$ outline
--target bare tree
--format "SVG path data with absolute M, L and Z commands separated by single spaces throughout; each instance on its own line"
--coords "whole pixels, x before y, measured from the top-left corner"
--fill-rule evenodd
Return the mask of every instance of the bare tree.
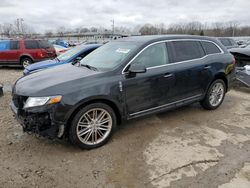
M 5 22 L 2 26 L 2 34 L 8 37 L 11 37 L 14 33 L 15 35 L 15 30 L 12 24 L 6 23 Z
M 66 31 L 66 28 L 63 26 L 59 26 L 57 29 L 57 34 L 62 37 L 63 37 Z
M 150 24 L 145 24 L 144 27 L 143 25 L 139 31 L 141 34 L 142 35 L 154 35 L 158 34 L 158 31 L 156 27 Z
M 48 37 L 52 37 L 53 35 L 53 31 L 51 30 L 46 30 L 45 32 L 45 36 Z
M 90 30 L 92 32 L 97 32 L 99 30 L 95 27 L 91 27 Z

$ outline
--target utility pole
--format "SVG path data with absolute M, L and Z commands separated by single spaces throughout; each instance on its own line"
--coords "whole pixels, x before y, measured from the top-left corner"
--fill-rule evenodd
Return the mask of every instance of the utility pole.
M 111 24 L 112 28 L 112 35 L 114 36 L 115 23 L 114 19 L 111 20 L 112 26 Z
M 22 18 L 17 18 L 17 21 L 16 21 L 18 33 L 19 35 L 22 34 L 23 34 L 23 23 L 24 19 Z

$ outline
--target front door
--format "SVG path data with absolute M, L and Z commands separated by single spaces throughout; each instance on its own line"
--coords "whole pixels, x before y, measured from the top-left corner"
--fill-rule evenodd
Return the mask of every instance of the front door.
M 173 75 L 169 74 L 166 66 L 169 62 L 168 54 L 166 46 L 166 43 L 162 42 L 162 43 L 152 45 L 146 49 L 135 58 L 131 64 L 139 64 L 144 65 L 147 69 L 147 73 L 138 73 L 135 75 L 130 75 L 127 70 L 124 76 L 124 77 L 123 88 L 124 86 L 126 105 L 127 111 L 130 117 L 141 113 L 148 112 L 164 104 L 165 99 L 170 91 L 172 87 L 173 79 L 174 79 Z

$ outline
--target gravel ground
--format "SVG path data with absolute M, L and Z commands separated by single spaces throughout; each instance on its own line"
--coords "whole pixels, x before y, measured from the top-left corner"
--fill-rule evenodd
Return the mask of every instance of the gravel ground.
M 112 187 L 116 188 L 123 187 L 189 187 L 250 188 L 250 182 L 250 92 L 246 90 L 233 90 L 228 93 L 222 106 L 215 111 L 205 111 L 197 104 L 192 105 L 168 112 L 131 121 L 121 126 L 109 143 L 102 147 L 94 150 L 81 150 L 71 145 L 66 141 L 57 140 L 53 141 L 41 138 L 37 138 L 33 135 L 24 134 L 21 128 L 13 116 L 9 106 L 11 98 L 10 92 L 6 91 L 4 96 L 0 98 L 0 187 Z M 0 82 L 7 86 L 12 84 L 18 77 L 22 76 L 22 69 L 0 69 Z

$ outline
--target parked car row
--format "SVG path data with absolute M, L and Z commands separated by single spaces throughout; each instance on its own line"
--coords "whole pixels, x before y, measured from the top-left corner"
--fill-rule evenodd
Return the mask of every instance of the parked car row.
M 92 46 L 91 50 L 84 53 L 85 57 L 75 63 L 69 63 L 29 74 L 17 80 L 13 87 L 13 96 L 11 107 L 14 113 L 26 132 L 33 133 L 52 138 L 68 138 L 74 144 L 82 148 L 92 149 L 104 145 L 111 137 L 116 127 L 124 121 L 143 116 L 168 110 L 193 103 L 198 101 L 205 109 L 214 110 L 222 104 L 226 93 L 231 87 L 235 79 L 235 59 L 219 41 L 214 38 L 194 36 L 142 36 L 140 37 L 130 37 L 110 42 L 101 46 Z M 80 47 L 72 49 L 58 57 L 59 61 L 55 59 L 51 64 L 69 60 L 71 56 L 79 57 L 76 51 L 80 51 Z

